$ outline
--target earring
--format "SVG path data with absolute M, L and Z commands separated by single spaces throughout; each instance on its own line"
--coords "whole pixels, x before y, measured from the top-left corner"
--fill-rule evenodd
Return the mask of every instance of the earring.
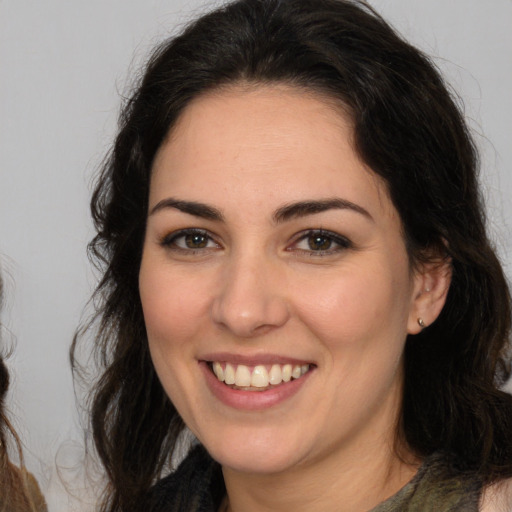
M 420 316 L 417 320 L 417 321 L 419 325 L 422 329 L 426 326 L 424 321 Z

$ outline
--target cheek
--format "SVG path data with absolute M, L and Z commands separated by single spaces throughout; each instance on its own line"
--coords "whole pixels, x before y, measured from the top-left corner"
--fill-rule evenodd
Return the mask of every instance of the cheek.
M 405 337 L 409 305 L 408 284 L 408 277 L 404 271 L 395 272 L 390 266 L 374 265 L 347 267 L 342 273 L 320 279 L 312 279 L 301 287 L 303 292 L 294 294 L 298 298 L 296 306 L 303 321 L 326 343 L 334 346 L 355 344 L 359 345 L 365 341 L 375 341 L 379 339 L 390 337 L 401 340 Z
M 203 314 L 207 309 L 206 293 L 199 293 L 201 283 L 193 279 L 187 278 L 179 273 L 163 270 L 159 267 L 143 260 L 139 278 L 139 287 L 145 322 L 150 345 L 163 344 L 170 350 L 172 345 L 181 345 L 201 327 L 201 318 L 205 318 Z
M 160 263 L 153 263 L 150 258 L 143 259 L 139 277 L 139 288 L 151 357 L 156 371 L 165 391 L 175 406 L 185 418 L 191 417 L 190 404 L 197 400 L 191 369 L 195 367 L 196 363 L 193 352 L 194 345 L 186 342 L 193 338 L 199 327 L 198 314 L 198 297 L 197 288 L 181 281 L 178 276 Z

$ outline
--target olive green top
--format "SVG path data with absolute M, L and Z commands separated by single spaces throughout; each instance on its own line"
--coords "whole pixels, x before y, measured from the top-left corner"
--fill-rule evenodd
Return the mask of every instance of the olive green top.
M 446 458 L 439 454 L 434 454 L 426 459 L 413 479 L 394 495 L 374 508 L 369 512 L 478 512 L 482 485 L 477 477 L 465 475 L 448 462 Z
M 478 512 L 482 485 L 476 477 L 468 475 L 457 469 L 457 465 L 450 462 L 448 458 L 437 453 L 426 459 L 413 479 L 394 495 L 368 512 Z M 177 470 L 156 484 L 150 494 L 147 510 L 153 512 L 217 512 L 226 492 L 220 465 L 213 460 L 201 445 L 193 448 Z

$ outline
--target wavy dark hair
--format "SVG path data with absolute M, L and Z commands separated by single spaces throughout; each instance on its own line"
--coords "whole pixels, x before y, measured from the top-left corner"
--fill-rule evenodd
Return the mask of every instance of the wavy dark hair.
M 402 220 L 406 244 L 412 265 L 439 256 L 450 258 L 453 276 L 445 307 L 435 323 L 406 341 L 404 389 L 399 436 L 420 458 L 437 451 L 452 455 L 463 470 L 476 474 L 487 484 L 512 475 L 512 397 L 499 389 L 509 375 L 508 352 L 511 317 L 510 293 L 504 273 L 486 233 L 484 210 L 478 187 L 478 157 L 458 102 L 429 58 L 408 43 L 365 2 L 344 0 L 237 0 L 199 18 L 177 36 L 166 41 L 154 51 L 135 90 L 122 109 L 117 139 L 103 166 L 90 204 L 97 234 L 89 246 L 91 257 L 103 274 L 96 291 L 96 317 L 76 335 L 72 350 L 73 367 L 79 369 L 73 354 L 85 329 L 94 328 L 94 348 L 103 372 L 91 396 L 91 419 L 95 445 L 110 480 L 102 511 L 144 510 L 144 495 L 168 463 L 184 424 L 160 385 L 150 358 L 138 287 L 138 278 L 145 229 L 152 164 L 157 150 L 189 102 L 209 90 L 238 83 L 263 84 L 284 83 L 334 98 L 343 104 L 353 122 L 355 147 L 361 159 L 387 183 L 390 196 Z

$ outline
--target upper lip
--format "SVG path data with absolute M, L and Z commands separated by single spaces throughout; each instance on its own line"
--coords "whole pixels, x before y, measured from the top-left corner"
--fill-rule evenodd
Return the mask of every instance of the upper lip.
M 210 362 L 226 362 L 250 366 L 276 364 L 290 364 L 295 365 L 314 364 L 309 360 L 301 359 L 275 354 L 266 353 L 262 354 L 248 355 L 238 354 L 226 352 L 218 352 L 204 355 L 197 359 L 201 361 Z

